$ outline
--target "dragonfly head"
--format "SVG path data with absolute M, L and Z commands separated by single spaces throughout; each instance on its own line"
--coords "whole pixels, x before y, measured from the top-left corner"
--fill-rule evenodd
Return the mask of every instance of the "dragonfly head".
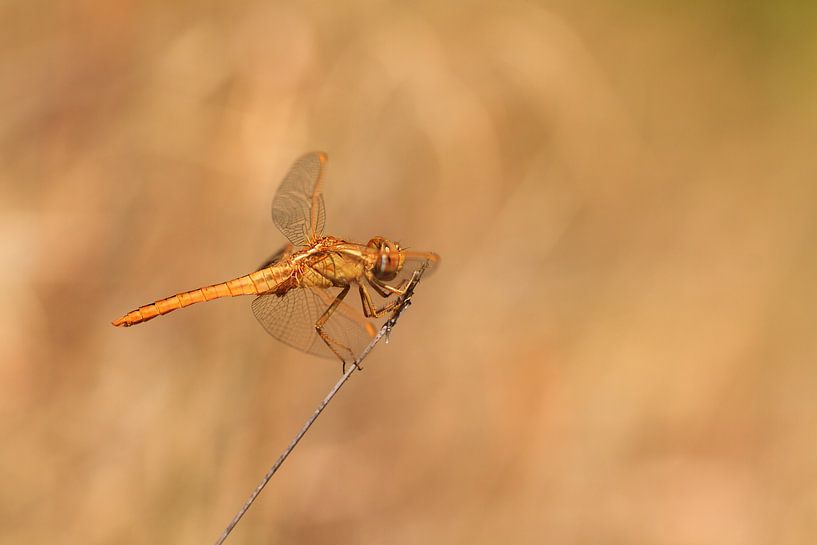
M 385 281 L 389 281 L 394 279 L 403 266 L 404 260 L 404 254 L 397 243 L 388 240 L 382 237 L 378 236 L 373 238 L 368 242 L 367 246 L 377 251 L 373 255 L 373 259 L 370 263 L 371 268 L 374 275 L 378 280 Z

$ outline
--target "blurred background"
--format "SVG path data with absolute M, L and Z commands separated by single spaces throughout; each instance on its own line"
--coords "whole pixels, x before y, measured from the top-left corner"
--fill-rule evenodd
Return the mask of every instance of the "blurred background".
M 801 544 L 817 540 L 817 338 L 815 137 L 817 133 L 817 4 L 810 2 L 565 1 L 496 3 L 99 1 L 11 2 L 0 6 L 0 282 L 4 307 L 0 317 L 0 541 L 7 544 L 211 543 L 340 373 L 339 365 L 292 350 L 266 335 L 250 313 L 250 297 L 203 304 L 125 331 L 109 321 L 157 298 L 248 273 L 285 242 L 268 215 L 272 194 L 295 157 L 313 149 L 328 151 L 327 233 L 363 242 L 378 234 L 443 255 L 442 267 L 422 284 L 389 343 L 379 345 L 239 525 L 227 543 L 480 543 Z

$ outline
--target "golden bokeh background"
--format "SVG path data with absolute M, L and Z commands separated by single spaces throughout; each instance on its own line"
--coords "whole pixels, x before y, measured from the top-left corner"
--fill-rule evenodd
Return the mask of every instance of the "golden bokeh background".
M 129 330 L 111 328 L 109 320 L 153 299 L 247 273 L 284 242 L 269 219 L 269 201 L 292 160 L 311 149 L 328 151 L 327 233 L 364 241 L 377 233 L 443 255 L 440 271 L 422 283 L 388 345 L 380 344 L 245 517 L 228 543 L 476 543 L 807 544 L 817 540 L 817 256 L 817 138 L 817 4 L 806 2 L 468 2 L 103 2 L 5 2 L 0 9 L 0 285 L 5 296 L 0 321 L 0 542 L 36 544 L 211 543 L 339 374 L 339 366 L 297 352 L 265 335 L 252 316 L 249 297 L 199 305 Z

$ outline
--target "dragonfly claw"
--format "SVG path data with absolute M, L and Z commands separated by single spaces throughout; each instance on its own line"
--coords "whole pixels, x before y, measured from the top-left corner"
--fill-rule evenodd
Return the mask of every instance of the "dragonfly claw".
M 346 369 L 347 363 L 345 360 L 341 359 L 342 363 L 342 374 L 346 374 Z M 363 371 L 363 367 L 358 363 L 356 365 L 353 361 L 351 365 L 355 365 L 358 371 Z

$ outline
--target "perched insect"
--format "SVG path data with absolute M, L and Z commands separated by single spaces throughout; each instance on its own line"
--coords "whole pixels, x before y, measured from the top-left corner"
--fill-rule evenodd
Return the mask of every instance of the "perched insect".
M 132 326 L 190 305 L 228 296 L 259 295 L 252 303 L 254 315 L 270 335 L 300 350 L 321 356 L 338 357 L 344 365 L 354 360 L 377 332 L 370 319 L 380 317 L 395 307 L 411 274 L 425 263 L 428 269 L 438 264 L 439 256 L 432 252 L 409 251 L 378 235 L 364 245 L 322 235 L 326 213 L 321 191 L 327 155 L 321 152 L 313 152 L 298 158 L 282 182 L 272 202 L 272 220 L 290 242 L 256 271 L 229 281 L 177 294 L 137 308 L 111 323 L 116 326 Z M 343 301 L 354 284 L 358 287 L 363 314 Z M 372 288 L 384 301 L 378 309 L 367 287 Z

